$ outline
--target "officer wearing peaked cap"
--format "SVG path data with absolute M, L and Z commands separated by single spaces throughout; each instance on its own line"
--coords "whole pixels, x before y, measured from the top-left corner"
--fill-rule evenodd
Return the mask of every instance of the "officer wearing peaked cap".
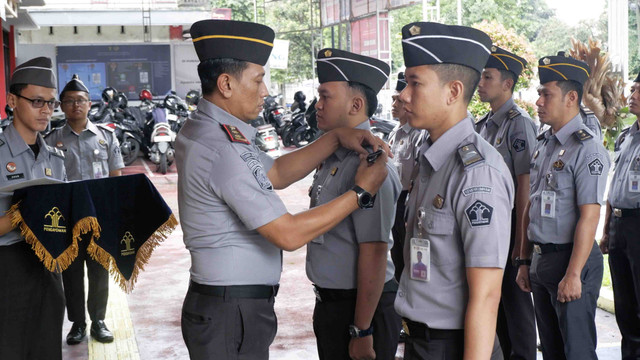
M 50 132 L 45 138 L 47 144 L 60 150 L 65 154 L 65 167 L 69 180 L 81 180 L 101 178 L 109 176 L 119 176 L 124 165 L 117 139 L 113 130 L 105 125 L 97 125 L 88 120 L 87 116 L 91 106 L 89 91 L 75 73 L 60 93 L 61 107 L 66 116 L 66 124 Z M 62 273 L 68 318 L 73 324 L 66 338 L 68 345 L 80 344 L 86 332 L 84 276 L 84 268 L 86 262 L 89 289 L 86 303 L 91 320 L 91 336 L 99 342 L 107 343 L 113 341 L 113 335 L 104 323 L 108 298 L 109 276 L 108 271 L 99 263 L 88 256 L 87 249 L 90 241 L 81 241 L 79 245 L 78 258 Z
M 375 149 L 382 145 L 382 141 L 362 130 L 343 129 L 329 132 L 305 148 L 274 160 L 259 150 L 255 143 L 256 130 L 248 124 L 261 110 L 263 99 L 268 93 L 263 81 L 264 69 L 273 45 L 274 33 L 268 26 L 252 23 L 235 21 L 203 20 L 193 24 L 190 31 L 200 61 L 198 72 L 201 80 L 203 97 L 176 139 L 176 161 L 178 172 L 178 199 L 185 244 L 191 255 L 191 279 L 182 310 L 182 331 L 191 359 L 268 359 L 270 345 L 276 334 L 277 322 L 274 311 L 274 303 L 282 268 L 282 249 L 293 251 L 319 236 L 358 208 L 356 191 L 347 191 L 331 203 L 296 215 L 289 214 L 274 190 L 284 188 L 307 175 L 341 145 L 365 154 L 362 143 L 374 144 Z M 369 167 L 362 166 L 358 171 L 357 185 L 375 194 L 387 175 L 384 161 Z
M 622 336 L 621 359 L 640 359 L 640 295 L 640 266 L 638 266 L 640 259 L 640 237 L 638 223 L 640 212 L 640 133 L 639 121 L 635 121 L 632 125 L 622 131 L 615 143 L 615 158 L 614 172 L 610 182 L 603 235 L 600 244 L 600 248 L 603 252 L 609 254 L 609 264 L 613 287 L 616 320 Z M 629 111 L 636 116 L 640 116 L 640 73 L 635 79 L 631 87 L 631 93 L 628 100 L 629 104 Z
M 512 95 L 519 76 L 527 64 L 526 60 L 497 46 L 493 46 L 491 54 L 483 71 L 478 87 L 478 94 L 481 100 L 490 104 L 491 111 L 476 123 L 476 129 L 482 137 L 495 147 L 502 156 L 509 169 L 516 188 L 515 206 L 512 214 L 511 241 L 509 249 L 510 257 L 506 264 L 502 287 L 502 297 L 499 310 L 497 328 L 501 346 L 506 358 L 517 359 L 536 359 L 536 335 L 533 304 L 530 294 L 521 290 L 516 283 L 521 244 L 524 239 L 523 216 L 528 201 L 529 187 L 529 163 L 536 140 L 536 126 L 526 112 L 514 103 Z
M 474 131 L 473 123 L 467 116 L 467 107 L 491 51 L 491 40 L 482 31 L 466 27 L 420 22 L 405 25 L 402 30 L 407 86 L 400 94 L 411 126 L 426 130 L 430 133 L 418 151 L 418 166 L 408 198 L 406 216 L 407 224 L 404 253 L 405 266 L 395 304 L 396 311 L 404 318 L 408 335 L 405 346 L 405 359 L 429 359 L 433 358 L 462 359 L 465 355 L 488 359 L 493 352 L 499 358 L 501 351 L 495 334 L 497 313 L 504 266 L 507 262 L 514 186 L 511 174 L 500 153 Z
M 395 277 L 399 282 L 404 266 L 403 256 L 404 238 L 406 234 L 404 217 L 406 196 L 407 196 L 413 170 L 416 163 L 416 150 L 419 146 L 423 137 L 424 132 L 422 130 L 413 128 L 409 123 L 401 101 L 398 96 L 406 86 L 406 81 L 404 77 L 404 72 L 399 72 L 394 94 L 392 96 L 392 116 L 398 120 L 398 124 L 395 128 L 389 135 L 389 144 L 394 155 L 393 161 L 399 174 L 402 187 L 402 191 L 396 204 L 396 214 L 392 232 L 394 243 L 393 247 L 391 251 L 391 255 L 395 268 Z
M 602 255 L 594 240 L 604 193 L 610 161 L 608 154 L 600 142 L 582 121 L 579 111 L 583 84 L 589 76 L 589 68 L 586 63 L 564 56 L 552 56 L 539 59 L 540 88 L 538 88 L 539 98 L 536 103 L 541 122 L 550 126 L 538 139 L 531 162 L 529 205 L 524 218 L 529 219 L 527 231 L 528 243 L 521 250 L 521 258 L 530 260 L 533 246 L 533 256 L 530 269 L 525 264 L 519 267 L 517 279 L 519 286 L 524 290 L 533 292 L 535 309 L 543 356 L 550 359 L 596 359 L 596 342 L 595 311 L 603 273 Z
M 590 71 L 585 63 L 579 60 L 570 57 L 568 53 L 561 51 L 555 56 L 549 56 L 541 59 L 542 62 L 539 67 L 540 72 L 544 73 L 545 78 L 561 81 L 571 80 L 573 78 L 584 86 L 584 84 L 590 76 Z M 602 130 L 600 122 L 591 110 L 581 105 L 580 108 L 580 114 L 584 123 L 598 139 L 602 140 Z
M 356 184 L 354 177 L 361 162 L 357 153 L 341 147 L 325 160 L 315 174 L 310 194 L 312 208 L 331 202 L 342 193 L 353 190 L 359 193 L 361 209 L 357 210 L 330 230 L 307 245 L 307 275 L 313 283 L 317 296 L 313 319 L 319 357 L 323 360 L 348 359 L 394 359 L 400 332 L 401 320 L 392 308 L 398 284 L 394 277 L 394 267 L 388 251 L 393 245 L 391 234 L 396 200 L 400 192 L 399 177 L 392 164 L 386 164 L 389 174 L 374 199 Z M 380 60 L 336 49 L 323 49 L 318 53 L 317 64 L 319 82 L 317 112 L 318 127 L 325 132 L 342 127 L 353 128 L 370 131 L 368 120 L 377 107 L 376 95 L 385 84 L 390 70 L 389 65 Z
M 60 335 L 62 331 L 64 311 L 64 299 L 60 274 L 49 272 L 20 234 L 19 230 L 13 229 L 8 215 L 3 215 L 0 219 L 0 333 L 0 359 L 14 360 L 23 359 L 62 359 Z M 60 104 L 56 99 L 56 80 L 49 57 L 38 57 L 17 66 L 12 75 L 7 102 L 14 112 L 13 122 L 0 135 L 0 157 L 2 161 L 0 181 L 0 188 L 26 181 L 40 178 L 66 180 L 63 155 L 59 150 L 46 145 L 40 133 L 46 129 L 54 109 Z M 4 192 L 0 197 L 0 209 L 3 214 L 10 208 L 12 192 Z

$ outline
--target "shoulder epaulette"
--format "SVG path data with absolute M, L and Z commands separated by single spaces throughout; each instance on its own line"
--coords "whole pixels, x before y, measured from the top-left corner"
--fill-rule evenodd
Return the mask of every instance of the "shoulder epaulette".
M 489 115 L 489 113 L 488 113 L 484 116 L 476 119 L 475 122 L 476 125 L 487 119 Z
M 464 168 L 466 168 L 476 163 L 484 161 L 484 157 L 479 153 L 476 147 L 472 142 L 468 144 L 464 145 L 458 149 L 458 155 L 463 164 Z
M 586 107 L 581 107 L 581 111 L 584 112 L 585 115 L 594 115 L 595 117 L 595 113 L 593 111 Z
M 62 127 L 57 127 L 52 129 L 44 135 L 43 134 L 43 138 L 45 138 L 45 139 L 56 131 L 60 129 L 62 129 Z
M 47 149 L 51 154 L 61 158 L 64 159 L 65 157 L 64 153 L 59 149 L 48 145 L 46 145 Z
M 115 129 L 105 124 L 97 124 L 97 126 L 101 128 L 110 132 L 114 132 L 115 130 Z
M 625 139 L 629 132 L 631 128 L 631 126 L 630 126 L 622 130 L 621 130 L 615 142 L 615 149 L 613 150 L 618 151 L 620 147 L 620 146 L 625 140 Z
M 539 141 L 543 140 L 545 137 L 545 132 L 543 132 L 539 134 L 536 139 Z
M 225 131 L 229 138 L 231 142 L 235 142 L 247 144 L 250 144 L 250 142 L 240 131 L 236 126 L 231 125 L 221 124 L 223 131 Z
M 515 107 L 510 110 L 509 111 L 507 114 L 508 119 L 511 120 L 521 115 L 520 111 L 516 110 L 518 109 L 516 108 Z
M 579 141 L 583 142 L 587 140 L 591 139 L 594 137 L 590 133 L 583 129 L 581 129 L 575 132 L 574 131 L 574 135 Z

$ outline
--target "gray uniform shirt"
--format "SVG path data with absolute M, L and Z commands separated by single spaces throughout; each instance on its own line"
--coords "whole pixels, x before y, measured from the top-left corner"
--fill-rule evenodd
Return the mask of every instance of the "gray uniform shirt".
M 543 244 L 548 243 L 561 244 L 572 243 L 579 214 L 579 206 L 586 204 L 602 204 L 610 162 L 609 156 L 599 139 L 584 125 L 580 113 L 554 134 L 549 129 L 538 137 L 539 140 L 531 160 L 530 187 L 530 203 L 528 237 L 530 241 Z
M 124 168 L 124 163 L 121 155 L 118 141 L 112 129 L 94 124 L 90 121 L 87 121 L 86 128 L 77 135 L 68 124 L 53 130 L 44 138 L 47 144 L 60 150 L 65 154 L 65 164 L 67 175 L 69 180 L 81 180 L 108 177 L 110 172 Z
M 517 176 L 529 173 L 529 165 L 531 157 L 536 141 L 536 126 L 526 112 L 514 103 L 511 97 L 496 113 L 489 113 L 482 118 L 476 125 L 476 129 L 481 136 L 496 148 L 503 158 L 509 169 L 515 185 L 517 183 Z
M 273 160 L 255 146 L 256 130 L 205 99 L 201 99 L 196 110 L 181 129 L 176 141 L 176 161 L 178 172 L 178 198 L 180 218 L 185 244 L 191 255 L 191 279 L 198 283 L 208 285 L 276 285 L 279 281 L 282 267 L 281 250 L 254 230 L 288 213 L 285 206 L 275 192 L 267 176 L 267 172 L 273 164 Z M 235 136 L 238 141 L 231 141 L 229 136 Z M 221 125 L 227 125 L 229 132 Z
M 597 139 L 602 140 L 602 129 L 601 125 L 599 121 L 593 112 L 587 108 L 581 107 L 580 112 L 583 122 L 591 132 L 595 135 Z
M 402 190 L 408 190 L 410 184 L 412 172 L 416 162 L 416 148 L 419 146 L 423 131 L 419 129 L 412 128 L 408 122 L 401 126 L 399 125 L 389 134 L 389 145 L 394 158 L 389 160 L 392 161 L 396 168 L 400 177 L 400 181 L 402 186 Z
M 609 202 L 612 207 L 627 209 L 635 209 L 640 208 L 640 132 L 637 120 L 632 126 L 624 130 L 617 139 L 615 149 L 615 158 L 614 173 L 611 182 L 608 197 Z
M 463 329 L 468 297 L 468 285 L 466 277 L 466 267 L 504 268 L 507 260 L 510 240 L 511 215 L 514 201 L 514 187 L 511 175 L 500 154 L 474 131 L 473 123 L 467 118 L 459 122 L 447 131 L 433 145 L 428 138 L 420 149 L 419 170 L 407 202 L 407 233 L 404 250 L 405 265 L 395 303 L 395 310 L 402 316 L 437 329 Z M 430 240 L 430 281 L 411 280 L 410 254 L 413 237 Z
M 394 245 L 390 230 L 393 225 L 396 202 L 400 192 L 400 181 L 393 165 L 387 163 L 388 175 L 376 196 L 374 207 L 370 209 L 358 209 L 325 234 L 313 240 L 307 246 L 306 271 L 309 279 L 315 284 L 323 288 L 338 289 L 357 289 L 357 271 L 359 244 L 369 242 L 387 242 L 389 250 Z M 310 194 L 311 198 L 310 208 L 327 203 L 351 189 L 355 184 L 355 175 L 360 162 L 358 154 L 344 148 L 340 148 L 324 161 L 320 169 L 316 172 Z M 388 252 L 387 259 L 385 282 L 393 278 L 395 269 Z M 355 128 L 369 130 L 369 124 L 367 120 Z
M 0 134 L 0 158 L 4 166 L 0 167 L 0 187 L 11 185 L 25 181 L 41 178 L 48 178 L 62 180 L 66 180 L 66 176 L 62 152 L 54 148 L 47 146 L 40 134 L 37 135 L 37 143 L 39 146 L 39 153 L 36 159 L 34 153 L 21 137 L 12 123 Z M 23 240 L 18 230 L 13 230 L 6 234 L 0 237 L 0 246 L 11 245 Z M 0 209 L 3 214 L 10 209 L 13 192 L 9 193 L 0 193 Z

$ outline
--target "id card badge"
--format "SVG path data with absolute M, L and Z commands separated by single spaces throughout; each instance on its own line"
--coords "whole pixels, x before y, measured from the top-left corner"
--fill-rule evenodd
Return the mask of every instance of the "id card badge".
M 636 193 L 640 192 L 640 171 L 630 171 L 629 174 L 628 187 L 628 191 L 631 192 Z
M 104 177 L 102 165 L 102 162 L 96 161 L 92 163 L 93 174 L 93 178 L 95 179 L 99 179 Z
M 411 265 L 410 278 L 414 280 L 427 282 L 430 281 L 430 240 L 419 238 L 411 238 L 411 246 L 410 250 L 411 254 Z
M 556 191 L 542 191 L 541 200 L 541 216 L 549 218 L 555 218 L 555 207 Z

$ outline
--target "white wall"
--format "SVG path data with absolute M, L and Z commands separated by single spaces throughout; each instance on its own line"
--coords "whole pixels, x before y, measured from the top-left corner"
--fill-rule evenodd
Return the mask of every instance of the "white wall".
M 42 27 L 38 30 L 32 30 L 20 31 L 18 37 L 18 43 L 23 44 L 50 44 L 61 45 L 84 44 L 119 43 L 143 43 L 144 39 L 143 26 L 125 26 L 125 33 L 122 35 L 120 26 L 101 26 L 101 34 L 97 34 L 97 26 L 77 26 L 77 34 L 73 34 L 73 26 L 59 26 L 53 28 L 53 34 L 49 35 L 50 27 Z M 168 26 L 151 26 L 152 42 L 170 42 Z

